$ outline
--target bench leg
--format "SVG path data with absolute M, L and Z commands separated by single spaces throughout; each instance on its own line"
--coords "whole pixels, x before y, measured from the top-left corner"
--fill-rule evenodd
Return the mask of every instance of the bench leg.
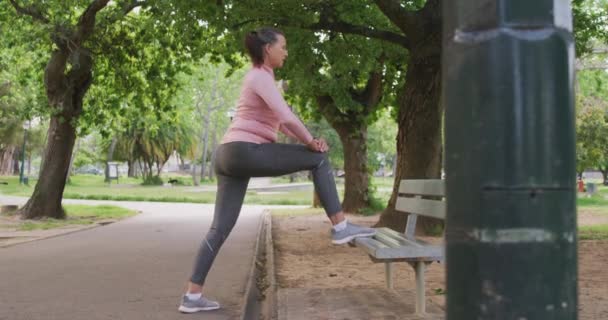
M 416 285 L 416 313 L 423 316 L 426 312 L 426 308 L 425 303 L 426 303 L 425 292 L 425 266 L 426 266 L 425 262 L 419 261 L 415 263 Z
M 393 264 L 390 262 L 386 262 L 385 265 L 385 271 L 387 288 L 389 289 L 393 289 L 394 288 L 393 283 Z

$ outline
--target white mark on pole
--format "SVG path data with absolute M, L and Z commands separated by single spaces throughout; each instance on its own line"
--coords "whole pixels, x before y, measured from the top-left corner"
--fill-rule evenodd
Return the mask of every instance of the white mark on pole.
M 469 234 L 472 238 L 484 243 L 496 243 L 500 244 L 515 243 L 540 242 L 551 242 L 555 241 L 555 234 L 544 229 L 528 228 L 510 228 L 508 229 L 480 229 L 482 230 L 475 229 Z

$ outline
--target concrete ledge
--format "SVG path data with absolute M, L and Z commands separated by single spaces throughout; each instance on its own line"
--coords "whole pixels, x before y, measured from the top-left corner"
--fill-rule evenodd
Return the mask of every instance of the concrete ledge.
M 261 302 L 264 298 L 264 292 L 266 288 L 266 267 L 267 263 L 266 254 L 267 235 L 270 231 L 270 215 L 269 211 L 264 211 L 260 219 L 254 252 L 248 279 L 243 299 L 241 314 L 240 319 L 245 320 L 255 320 L 259 319 L 262 311 Z

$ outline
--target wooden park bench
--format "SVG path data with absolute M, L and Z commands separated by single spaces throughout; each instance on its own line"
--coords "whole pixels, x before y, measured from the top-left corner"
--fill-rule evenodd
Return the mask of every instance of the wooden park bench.
M 401 180 L 399 188 L 399 195 L 394 208 L 398 211 L 409 213 L 404 234 L 388 228 L 378 228 L 376 235 L 370 238 L 356 238 L 353 243 L 368 253 L 374 263 L 385 263 L 386 279 L 388 289 L 393 289 L 393 262 L 407 262 L 414 268 L 416 276 L 416 314 L 425 314 L 425 279 L 424 275 L 426 266 L 434 261 L 444 261 L 444 246 L 428 243 L 415 237 L 416 222 L 419 215 L 441 219 L 445 220 L 446 204 L 442 199 L 445 195 L 444 180 L 428 180 Z M 427 196 L 442 197 L 438 200 L 422 199 Z

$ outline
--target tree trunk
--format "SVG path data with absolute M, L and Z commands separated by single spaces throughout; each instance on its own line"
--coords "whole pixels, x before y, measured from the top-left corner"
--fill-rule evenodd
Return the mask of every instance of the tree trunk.
M 4 149 L 0 150 L 0 175 L 12 175 L 14 172 L 13 164 L 14 162 L 14 158 L 16 151 L 16 147 L 14 146 L 8 146 Z
M 317 96 L 317 102 L 321 111 L 325 111 L 324 116 L 339 136 L 343 146 L 345 179 L 345 192 L 342 206 L 344 211 L 353 213 L 358 212 L 362 209 L 370 206 L 371 202 L 369 191 L 369 175 L 367 163 L 367 125 L 365 121 L 356 121 L 355 119 L 362 115 L 369 115 L 379 104 L 379 99 L 382 88 L 382 76 L 380 72 L 371 73 L 364 91 L 354 95 L 353 98 L 363 105 L 366 111 L 362 113 L 344 114 L 340 116 L 333 114 L 327 110 L 335 110 L 334 100 L 328 96 Z M 342 116 L 346 116 L 350 121 L 344 121 Z
M 376 226 L 388 227 L 401 232 L 405 230 L 406 218 L 404 214 L 394 210 L 398 192 L 398 187 L 401 179 L 424 179 L 439 178 L 441 169 L 441 119 L 442 111 L 440 103 L 441 86 L 440 61 L 441 36 L 439 24 L 435 31 L 427 36 L 427 42 L 414 47 L 410 52 L 405 85 L 398 97 L 399 112 L 398 117 L 398 125 L 397 150 L 398 158 L 392 196 L 389 201 L 386 209 L 382 214 Z M 440 222 L 432 218 L 418 217 L 417 230 L 427 230 Z
M 179 160 L 179 171 L 181 171 L 185 170 L 185 161 L 182 155 L 178 153 L 177 156 Z
M 602 183 L 603 185 L 608 186 L 608 167 L 603 167 L 605 168 L 600 167 L 599 169 L 602 174 L 603 178 L 603 182 Z
M 193 160 L 191 171 L 191 173 L 193 181 L 193 185 L 196 186 L 200 186 L 200 180 L 197 174 L 196 168 L 197 166 L 195 162 Z
M 396 153 L 393 157 L 392 162 L 392 177 L 396 177 L 396 174 L 398 163 L 397 164 L 398 157 Z
M 135 174 L 136 170 L 136 168 L 135 161 L 131 160 L 127 160 L 128 170 L 127 175 L 132 178 L 136 176 Z
M 204 180 L 206 175 L 206 170 L 207 156 L 208 148 L 209 126 L 209 116 L 208 114 L 205 118 L 205 127 L 202 139 L 203 141 L 202 161 L 201 174 L 201 180 Z
M 370 205 L 369 188 L 369 175 L 367 163 L 367 125 L 363 124 L 358 124 L 350 125 L 344 124 L 336 127 L 342 143 L 344 152 L 345 190 L 342 206 L 344 211 L 354 213 Z
M 21 149 L 16 147 L 14 152 L 13 155 L 13 160 L 12 164 L 13 170 L 12 168 L 13 173 L 11 174 L 15 175 L 19 175 L 20 171 L 20 169 L 19 165 L 22 151 Z
M 61 204 L 71 158 L 76 137 L 76 129 L 73 125 L 81 114 L 84 97 L 89 88 L 92 81 L 92 70 L 93 62 L 91 52 L 77 45 L 81 42 L 73 42 L 70 48 L 63 40 L 56 44 L 58 48 L 53 51 L 45 69 L 44 82 L 49 106 L 54 110 L 47 136 L 47 142 L 42 161 L 40 175 L 31 198 L 18 212 L 25 219 L 36 219 L 47 217 L 62 219 L 66 216 Z M 83 20 L 81 28 L 89 26 L 90 21 Z M 68 61 L 77 61 L 77 62 L 68 66 Z M 84 38 L 90 34 L 82 34 Z
M 80 141 L 79 139 L 76 143 L 75 141 L 75 147 L 72 153 L 71 154 L 68 168 L 67 177 L 67 182 L 70 183 L 70 181 L 73 169 L 73 163 L 76 156 L 80 148 Z
M 57 116 L 52 116 L 49 130 L 49 139 L 43 157 L 43 165 L 40 176 L 31 197 L 25 205 L 19 212 L 24 219 L 35 219 L 45 217 L 49 217 L 59 219 L 65 218 L 65 213 L 61 205 L 61 202 L 65 186 L 72 152 L 76 137 L 76 131 L 69 121 L 62 120 Z
M 209 170 L 208 177 L 210 181 L 213 180 L 215 173 L 214 169 L 215 163 L 215 154 L 217 147 L 217 122 L 214 122 L 211 136 L 212 142 L 212 151 Z
M 110 180 L 109 173 L 109 167 L 108 163 L 112 161 L 113 160 L 113 156 L 117 142 L 117 138 L 115 135 L 112 139 L 111 145 L 109 147 L 106 159 L 105 172 L 105 177 L 104 181 L 107 182 L 111 181 Z M 130 162 L 129 163 L 129 172 L 131 168 Z
M 32 157 L 31 153 L 28 154 L 27 165 L 27 177 L 31 177 L 31 161 Z

